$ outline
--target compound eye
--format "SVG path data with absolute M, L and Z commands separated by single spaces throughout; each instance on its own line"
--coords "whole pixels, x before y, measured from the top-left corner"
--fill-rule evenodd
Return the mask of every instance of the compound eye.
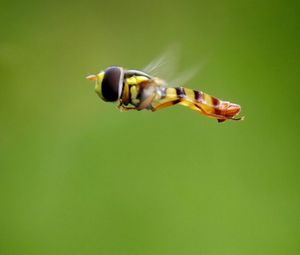
M 103 98 L 106 101 L 113 102 L 118 100 L 121 96 L 123 85 L 123 68 L 113 66 L 106 69 L 104 75 L 102 82 L 101 90 Z

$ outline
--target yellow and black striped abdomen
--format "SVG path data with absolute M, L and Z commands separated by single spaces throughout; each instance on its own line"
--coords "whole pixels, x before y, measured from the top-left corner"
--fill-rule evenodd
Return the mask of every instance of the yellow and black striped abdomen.
M 232 119 L 238 114 L 240 110 L 240 106 L 227 102 L 225 102 L 215 97 L 209 95 L 200 91 L 190 89 L 182 87 L 170 88 L 172 87 L 158 87 L 158 92 L 159 98 L 155 101 L 154 110 L 158 110 L 171 105 L 180 104 L 188 107 L 210 117 L 216 118 L 221 121 L 228 119 Z

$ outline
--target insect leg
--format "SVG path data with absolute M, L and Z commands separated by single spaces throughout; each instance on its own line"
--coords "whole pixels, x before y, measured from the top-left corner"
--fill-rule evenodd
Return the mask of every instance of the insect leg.
M 125 106 L 124 104 L 120 103 L 117 107 L 120 111 L 125 112 L 131 110 L 136 110 L 136 107 Z
M 174 105 L 178 103 L 180 103 L 181 100 L 179 99 L 174 99 L 176 100 L 166 102 L 161 104 L 159 104 L 152 108 L 152 110 L 153 112 L 158 110 L 163 109 L 170 106 Z

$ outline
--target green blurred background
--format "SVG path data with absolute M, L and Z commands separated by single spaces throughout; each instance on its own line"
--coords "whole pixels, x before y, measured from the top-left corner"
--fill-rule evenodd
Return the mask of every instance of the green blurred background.
M 17 254 L 105 254 L 110 255 L 223 254 L 300 254 L 299 153 L 299 63 L 300 42 L 299 1 L 241 1 L 235 0 L 213 1 L 37 1 L 0 1 L 0 109 L 1 119 L 0 132 L 0 255 Z M 175 42 L 182 46 L 182 70 L 204 61 L 202 70 L 188 85 L 226 100 L 241 104 L 245 121 L 218 123 L 180 106 L 153 113 L 144 111 L 121 113 L 111 104 L 102 102 L 93 91 L 93 85 L 84 79 L 85 75 L 98 72 L 110 65 L 119 65 L 131 68 L 141 68 Z

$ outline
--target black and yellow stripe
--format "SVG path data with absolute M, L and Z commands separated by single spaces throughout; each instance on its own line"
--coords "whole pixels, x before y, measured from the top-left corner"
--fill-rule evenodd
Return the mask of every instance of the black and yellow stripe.
M 217 98 L 209 95 L 200 91 L 189 89 L 183 87 L 169 88 L 158 87 L 160 98 L 154 103 L 153 108 L 154 111 L 167 107 L 171 105 L 180 104 L 186 106 L 203 114 L 210 117 L 216 118 L 220 121 L 223 121 L 227 119 L 232 119 L 238 114 L 239 110 L 239 106 L 232 104 L 228 102 L 224 102 Z M 232 111 L 228 111 L 229 107 L 233 105 L 236 107 L 231 110 Z

